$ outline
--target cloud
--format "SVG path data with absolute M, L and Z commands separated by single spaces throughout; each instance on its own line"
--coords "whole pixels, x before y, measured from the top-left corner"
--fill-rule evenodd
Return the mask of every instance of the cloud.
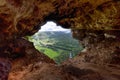
M 38 31 L 63 31 L 70 32 L 70 29 L 65 29 L 60 26 L 57 26 L 56 23 L 52 22 L 48 22 L 44 25 L 40 27 L 42 28 Z

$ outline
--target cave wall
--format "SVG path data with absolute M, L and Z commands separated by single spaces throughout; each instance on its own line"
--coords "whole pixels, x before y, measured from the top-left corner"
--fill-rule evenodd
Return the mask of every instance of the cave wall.
M 35 61 L 36 62 L 40 61 L 45 62 L 54 63 L 53 61 L 41 53 L 37 51 L 36 50 L 33 46 L 33 44 L 22 38 L 25 36 L 32 35 L 39 30 L 41 25 L 45 24 L 46 22 L 50 20 L 54 21 L 59 25 L 60 25 L 65 28 L 69 28 L 72 30 L 73 36 L 73 37 L 77 39 L 83 44 L 86 49 L 86 53 L 85 51 L 82 58 L 81 55 L 78 60 L 80 59 L 82 62 L 86 62 L 98 64 L 119 64 L 120 56 L 119 58 L 120 48 L 120 19 L 120 5 L 120 1 L 118 0 L 67 0 L 0 0 L 0 58 L 8 59 L 8 61 L 12 61 L 12 65 L 19 63 L 24 63 L 24 65 L 29 64 L 29 60 L 31 60 L 30 63 Z M 38 56 L 39 56 L 38 60 L 34 59 Z M 46 58 L 42 60 L 41 60 L 44 56 Z
M 58 25 L 61 25 L 66 28 L 70 28 L 73 30 L 83 29 L 102 30 L 118 30 L 120 29 L 119 24 L 119 10 L 120 12 L 119 4 L 120 4 L 119 0 L 97 0 L 99 1 L 94 0 L 88 1 L 90 0 L 82 0 L 84 1 L 78 0 L 43 0 L 45 1 L 39 0 L 23 0 L 19 1 L 15 0 L 1 0 L 0 9 L 1 7 L 0 14 L 0 18 L 1 22 L 0 26 L 1 26 L 0 30 L 1 34 L 0 35 L 2 39 L 1 38 L 1 42 L 5 40 L 12 39 L 18 37 L 22 37 L 26 35 L 31 35 L 37 31 L 39 30 L 40 26 L 44 24 L 47 21 L 51 20 L 55 21 Z M 8 37 L 5 37 L 6 36 Z
M 99 1 L 93 0 L 73 0 L 43 0 L 23 0 L 19 1 L 15 0 L 0 0 L 1 4 L 0 5 L 1 10 L 0 11 L 0 19 L 1 23 L 0 26 L 1 26 L 0 30 L 1 34 L 0 35 L 1 39 L 0 42 L 7 40 L 12 39 L 19 37 L 22 37 L 26 35 L 31 35 L 37 31 L 39 30 L 40 26 L 44 24 L 46 21 L 51 20 L 55 21 L 57 24 L 62 26 L 66 28 L 71 28 L 72 30 L 79 29 L 83 29 L 102 30 L 118 30 L 120 29 L 119 24 L 119 4 L 120 4 L 119 0 L 97 0 Z M 8 37 L 5 37 L 6 36 Z
M 119 43 L 120 39 L 120 31 L 118 30 L 111 30 L 105 31 L 101 30 L 97 31 L 99 30 L 74 30 L 73 33 L 74 37 L 80 40 L 80 43 L 84 45 L 85 49 L 85 51 L 84 51 L 79 55 L 82 55 L 83 58 L 79 59 L 84 62 L 88 62 L 102 65 L 103 63 L 103 65 L 106 64 L 120 64 L 119 62 L 120 60 L 120 41 Z M 78 34 L 79 33 L 81 34 Z

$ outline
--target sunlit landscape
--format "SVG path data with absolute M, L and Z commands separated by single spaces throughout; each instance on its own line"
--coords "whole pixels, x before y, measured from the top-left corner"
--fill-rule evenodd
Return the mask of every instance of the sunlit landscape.
M 42 52 L 51 58 L 55 60 L 56 63 L 60 63 L 67 59 L 75 56 L 82 50 L 82 46 L 80 46 L 80 44 L 77 40 L 72 37 L 72 34 L 70 29 L 65 29 L 60 26 L 58 26 L 53 22 L 49 22 L 47 23 L 43 26 L 41 28 L 37 33 L 30 37 L 29 38 L 30 41 L 34 42 L 34 44 L 35 48 L 39 50 L 41 52 Z

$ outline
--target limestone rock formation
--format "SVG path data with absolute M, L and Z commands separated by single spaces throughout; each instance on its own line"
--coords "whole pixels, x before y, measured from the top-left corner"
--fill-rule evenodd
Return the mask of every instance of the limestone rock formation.
M 0 0 L 0 59 L 0 63 L 5 63 L 4 66 L 0 65 L 0 67 L 5 69 L 8 70 L 8 72 L 0 76 L 0 79 L 5 80 L 7 80 L 7 75 L 10 67 L 6 68 L 4 67 L 11 64 L 6 64 L 6 62 L 1 59 L 6 59 L 10 61 L 11 61 L 12 67 L 11 74 L 10 72 L 9 80 L 13 80 L 17 80 L 14 75 L 14 71 L 18 71 L 18 75 L 22 73 L 21 78 L 22 76 L 25 80 L 29 80 L 32 78 L 29 76 L 33 75 L 37 76 L 32 79 L 32 80 L 36 80 L 38 76 L 36 75 L 41 75 L 40 80 L 50 80 L 55 75 L 54 80 L 58 78 L 58 79 L 67 80 L 80 80 L 78 79 L 85 80 L 119 80 L 120 78 L 119 70 L 120 62 L 120 27 L 120 1 L 118 0 Z M 69 60 L 64 63 L 63 66 L 56 66 L 53 61 L 41 53 L 37 51 L 36 50 L 31 43 L 26 40 L 23 39 L 24 36 L 32 35 L 40 29 L 40 26 L 50 20 L 54 21 L 59 25 L 60 25 L 65 28 L 71 28 L 71 29 L 73 33 L 73 37 L 78 39 L 83 45 L 86 49 L 86 53 L 82 53 L 71 62 L 69 63 Z M 23 68 L 29 72 L 28 68 L 30 68 L 28 66 L 35 64 L 37 64 L 37 62 L 43 62 L 39 65 L 43 67 L 38 68 L 38 71 L 34 71 L 38 73 L 36 74 L 31 71 L 30 73 L 24 72 Z M 5 70 L 0 69 L 0 72 L 4 72 Z M 56 71 L 50 71 L 54 69 L 54 67 Z M 113 66 L 111 70 L 110 66 Z M 48 63 L 53 63 L 51 67 L 51 64 Z M 48 77 L 45 76 L 47 73 Z M 12 79 L 11 76 L 15 77 Z M 71 66 L 67 64 L 69 64 L 73 65 Z M 44 65 L 46 66 L 44 70 Z M 104 67 L 106 67 L 105 70 L 104 69 L 103 71 Z M 19 80 L 23 80 L 19 78 L 18 80 Z M 76 62 L 76 64 L 72 63 Z M 96 65 L 100 65 L 100 67 L 98 66 Z M 32 68 L 34 69 L 34 65 Z M 26 76 L 24 75 L 23 74 L 26 74 Z M 65 73 L 64 75 L 62 74 Z

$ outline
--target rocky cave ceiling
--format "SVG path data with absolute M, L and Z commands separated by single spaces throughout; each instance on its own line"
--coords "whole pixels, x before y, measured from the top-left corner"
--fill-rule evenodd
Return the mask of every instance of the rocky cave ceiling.
M 70 28 L 74 31 L 77 30 L 77 31 L 82 29 L 93 30 L 102 30 L 106 31 L 111 30 L 119 30 L 120 28 L 120 6 L 120 1 L 118 0 L 76 0 L 0 0 L 0 35 L 1 39 L 0 42 L 3 42 L 10 39 L 14 39 L 20 37 L 33 34 L 39 30 L 40 26 L 44 24 L 45 22 L 50 20 L 54 21 L 59 25 L 63 26 L 65 28 Z

